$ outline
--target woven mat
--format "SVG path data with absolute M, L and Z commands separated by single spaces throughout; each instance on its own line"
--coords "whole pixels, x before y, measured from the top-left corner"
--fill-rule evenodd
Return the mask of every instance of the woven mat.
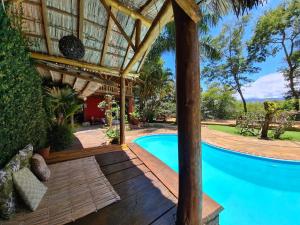
M 26 211 L 18 212 L 12 220 L 6 221 L 0 221 L 0 225 L 59 225 L 74 221 L 113 203 L 121 199 L 115 191 L 102 172 L 94 156 L 85 158 L 73 160 L 50 165 L 51 177 L 48 181 L 44 183 L 48 188 L 47 192 L 36 211 L 32 212 Z

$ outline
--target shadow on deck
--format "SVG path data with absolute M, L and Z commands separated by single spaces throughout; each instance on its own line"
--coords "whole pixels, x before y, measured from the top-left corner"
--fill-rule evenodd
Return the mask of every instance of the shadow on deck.
M 123 224 L 130 225 L 157 224 L 175 224 L 176 206 L 177 199 L 157 178 L 133 152 L 129 150 L 125 151 L 118 151 L 105 153 L 96 155 L 95 157 L 105 175 L 121 198 L 121 201 L 113 204 L 95 213 L 93 213 L 70 224 L 87 225 L 119 225 Z

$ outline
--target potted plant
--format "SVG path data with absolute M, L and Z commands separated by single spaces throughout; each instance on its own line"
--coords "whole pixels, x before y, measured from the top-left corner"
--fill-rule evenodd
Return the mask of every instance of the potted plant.
M 133 126 L 134 125 L 138 126 L 140 123 L 140 114 L 136 111 L 133 112 L 129 114 L 130 116 L 130 122 Z
M 50 145 L 49 144 L 44 147 L 38 150 L 38 154 L 40 154 L 44 159 L 48 159 L 49 158 L 50 150 Z

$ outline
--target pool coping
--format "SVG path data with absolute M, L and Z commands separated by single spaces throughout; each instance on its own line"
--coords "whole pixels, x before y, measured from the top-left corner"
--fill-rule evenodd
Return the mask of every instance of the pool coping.
M 178 187 L 179 181 L 178 174 L 163 162 L 159 159 L 144 149 L 136 143 L 129 143 L 128 146 L 137 156 L 153 173 L 168 189 L 177 199 L 178 197 Z M 210 197 L 203 192 L 203 207 L 202 212 L 203 224 L 207 223 L 215 219 L 220 213 L 224 208 Z
M 226 148 L 202 139 L 201 142 L 205 144 L 219 149 L 220 150 L 234 154 L 246 156 L 251 158 L 264 160 L 271 161 L 286 163 L 296 164 L 300 164 L 300 160 L 295 160 L 280 158 L 273 157 L 264 155 L 265 154 L 255 154 L 252 152 L 239 150 L 235 148 L 235 149 Z M 156 134 L 148 134 L 140 135 L 131 140 L 131 142 L 133 142 L 138 139 L 140 138 L 147 137 L 163 135 L 176 135 L 177 137 L 177 133 L 158 133 Z

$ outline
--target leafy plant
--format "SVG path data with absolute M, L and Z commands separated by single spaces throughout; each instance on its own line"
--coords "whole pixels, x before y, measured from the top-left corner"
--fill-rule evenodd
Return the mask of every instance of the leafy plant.
M 105 116 L 106 122 L 109 128 L 107 129 L 111 129 L 112 127 L 112 121 L 119 118 L 120 110 L 119 104 L 116 102 L 112 95 L 105 95 L 105 99 L 101 102 L 98 104 L 98 108 L 105 110 Z
M 52 150 L 56 150 L 57 151 L 62 150 L 70 146 L 74 139 L 74 136 L 72 127 L 68 124 L 62 124 L 54 123 L 51 127 L 49 132 L 48 135 L 50 146 Z
M 275 115 L 278 111 L 279 110 L 278 105 L 274 102 L 265 101 L 263 104 L 264 104 L 265 114 L 264 120 L 262 121 L 261 132 L 261 136 L 259 136 L 263 139 L 268 139 L 268 133 L 269 127 Z
M 51 88 L 47 88 L 47 93 L 49 97 L 49 102 L 51 106 L 50 107 L 55 117 L 55 122 L 59 124 L 64 124 L 69 118 L 72 125 L 73 127 L 74 120 L 73 122 L 73 117 L 75 113 L 79 111 L 82 107 L 82 103 L 78 100 L 76 92 L 73 89 L 69 88 L 63 88 L 53 87 Z
M 294 118 L 295 120 L 293 113 L 285 111 L 279 111 L 275 116 L 274 121 L 275 121 L 277 125 L 274 129 L 273 133 L 273 137 L 276 139 L 278 139 L 285 133 L 286 129 L 292 127 L 294 123 Z
M 235 93 L 227 86 L 222 86 L 216 83 L 212 83 L 208 88 L 207 91 L 203 92 L 201 97 L 201 114 L 204 120 L 205 119 L 229 119 L 234 117 L 235 113 L 235 103 L 236 101 L 233 95 Z
M 242 113 L 237 117 L 236 126 L 236 127 L 241 135 L 247 136 L 249 135 L 254 136 L 258 136 L 259 134 L 259 129 L 261 125 L 261 121 L 263 120 L 263 114 L 254 112 L 248 112 L 246 113 Z
M 10 19 L 1 5 L 0 8 L 0 95 L 0 158 L 0 168 L 20 149 L 30 143 L 33 143 L 35 149 L 41 147 L 45 144 L 46 134 L 45 112 L 43 108 L 41 79 L 36 70 L 27 50 L 29 43 L 23 36 L 21 32 L 21 21 L 22 13 L 21 9 L 16 9 Z M 7 4 L 6 12 L 10 11 Z
M 106 131 L 106 135 L 111 139 L 111 143 L 114 144 L 119 144 L 120 134 L 118 129 L 114 129 L 112 128 L 113 129 L 109 129 Z

